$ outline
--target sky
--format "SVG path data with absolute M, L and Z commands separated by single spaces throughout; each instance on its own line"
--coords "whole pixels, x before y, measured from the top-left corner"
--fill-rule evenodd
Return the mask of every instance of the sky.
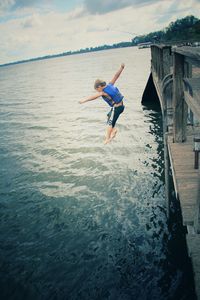
M 178 18 L 182 18 L 188 15 L 193 15 L 200 18 L 200 0 L 0 0 L 0 34 L 1 38 L 0 49 L 0 64 L 22 60 L 36 57 L 61 53 L 73 50 L 78 50 L 82 48 L 93 47 L 108 44 L 118 43 L 122 41 L 129 41 L 136 36 L 163 29 Z

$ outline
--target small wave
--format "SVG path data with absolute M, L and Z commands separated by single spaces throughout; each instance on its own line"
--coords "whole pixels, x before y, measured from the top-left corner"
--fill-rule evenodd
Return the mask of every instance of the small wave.
M 49 127 L 40 125 L 32 125 L 34 126 L 29 126 L 28 129 L 35 130 L 49 130 Z

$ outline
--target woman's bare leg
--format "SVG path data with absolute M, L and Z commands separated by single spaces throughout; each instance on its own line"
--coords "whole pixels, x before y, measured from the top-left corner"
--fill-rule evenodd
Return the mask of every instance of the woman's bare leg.
M 106 131 L 106 137 L 104 143 L 105 144 L 109 143 L 112 139 L 116 136 L 117 130 L 115 127 L 113 128 L 110 126 L 109 126 Z
M 104 145 L 105 144 L 109 143 L 111 138 L 111 135 L 113 128 L 110 126 L 109 125 L 106 131 L 106 136 L 104 141 Z

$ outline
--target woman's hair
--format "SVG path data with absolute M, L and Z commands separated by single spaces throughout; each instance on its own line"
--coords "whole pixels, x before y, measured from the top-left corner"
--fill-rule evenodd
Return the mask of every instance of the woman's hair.
M 104 87 L 102 86 L 106 86 L 106 82 L 102 80 L 98 79 L 96 81 L 95 79 L 94 88 L 95 89 L 99 87 L 99 86 Z

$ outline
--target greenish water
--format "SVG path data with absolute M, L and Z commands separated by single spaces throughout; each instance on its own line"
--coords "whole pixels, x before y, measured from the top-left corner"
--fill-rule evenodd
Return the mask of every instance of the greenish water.
M 5 67 L 0 69 L 0 131 L 1 135 L 0 154 L 1 175 L 0 182 L 0 277 L 1 299 L 107 299 L 134 300 L 195 299 L 192 283 L 192 276 L 184 242 L 184 236 L 180 223 L 167 223 L 164 193 L 163 164 L 163 147 L 160 108 L 149 108 L 141 106 L 141 98 L 150 70 L 150 50 L 140 50 L 133 48 L 126 48 L 72 56 Z M 99 99 L 83 105 L 77 104 L 80 99 L 93 93 L 93 82 L 97 77 L 110 80 L 122 61 L 126 67 L 117 85 L 125 96 L 125 110 L 118 120 L 119 131 L 115 140 L 107 146 L 103 145 L 106 124 L 106 115 L 109 109 L 103 101 Z

